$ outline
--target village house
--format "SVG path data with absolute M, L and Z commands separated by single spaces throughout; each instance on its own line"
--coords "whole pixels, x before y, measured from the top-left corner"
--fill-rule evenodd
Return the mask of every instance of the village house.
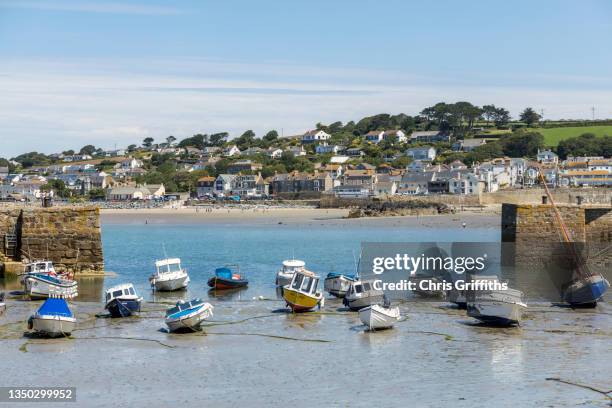
M 202 156 L 203 152 L 199 148 L 192 146 L 187 146 L 183 148 L 183 149 L 186 154 L 191 157 L 195 157 L 198 158 Z
M 344 153 L 345 155 L 351 157 L 363 157 L 365 154 L 361 149 L 357 148 L 349 148 L 344 151 Z
M 580 187 L 587 186 L 612 186 L 612 174 L 606 170 L 569 170 L 559 175 L 560 181 L 559 179 L 560 184 L 564 185 Z
M 107 157 L 118 157 L 125 156 L 126 152 L 124 149 L 117 149 L 115 150 L 109 150 L 104 152 L 104 156 Z
M 542 151 L 538 149 L 537 157 L 537 161 L 540 163 L 547 165 L 557 165 L 558 163 L 558 155 L 551 151 L 550 149 L 546 150 L 542 150 Z
M 429 193 L 428 184 L 436 179 L 436 174 L 433 172 L 406 172 L 402 177 L 398 186 L 397 193 L 401 195 L 425 195 Z
M 205 158 L 209 158 L 217 156 L 221 154 L 222 152 L 222 147 L 213 146 L 211 147 L 204 147 L 202 150 L 202 157 Z
M 329 173 L 330 176 L 334 182 L 339 179 L 342 175 L 344 170 L 344 168 L 342 164 L 333 164 L 329 163 L 324 166 L 320 168 L 320 171 Z
M 479 194 L 482 192 L 482 187 L 481 182 L 474 174 L 470 173 L 459 173 L 453 177 L 448 180 L 449 188 L 449 192 L 452 194 L 466 195 Z
M 232 193 L 240 196 L 241 197 L 264 197 L 269 195 L 269 186 L 260 174 L 252 174 L 250 175 L 239 175 L 235 177 L 232 183 Z
M 378 174 L 376 180 L 374 187 L 374 191 L 373 192 L 376 197 L 385 197 L 395 195 L 397 191 L 398 187 L 397 182 L 394 180 L 387 174 Z
M 334 195 L 339 198 L 366 198 L 372 196 L 372 191 L 365 187 L 358 185 L 340 185 L 334 187 L 333 190 Z
M 192 165 L 190 170 L 188 171 L 196 171 L 214 168 L 216 163 L 220 160 L 218 157 L 212 157 L 205 160 L 201 160 L 197 162 Z
M 322 130 L 318 130 L 314 129 L 316 130 L 311 130 L 303 134 L 301 138 L 302 143 L 305 144 L 325 141 L 329 140 L 331 137 L 331 135 Z
M 436 149 L 431 146 L 425 146 L 421 147 L 410 148 L 406 150 L 406 156 L 411 158 L 414 160 L 418 160 L 431 161 L 435 160 L 436 156 Z
M 264 150 L 258 147 L 250 147 L 240 152 L 240 155 L 243 156 L 249 156 L 253 155 L 262 154 L 264 153 Z
M 129 170 L 143 167 L 143 162 L 140 160 L 133 158 L 129 158 L 127 159 L 122 161 L 118 163 L 113 167 L 117 169 Z
M 235 162 L 228 165 L 227 168 L 227 172 L 230 174 L 237 174 L 243 172 L 254 172 L 261 171 L 263 167 L 262 164 L 254 162 L 250 160 L 240 160 Z
M 327 173 L 314 172 L 314 174 L 302 173 L 296 171 L 288 174 L 278 174 L 273 177 L 271 186 L 273 194 L 308 192 L 323 192 L 330 191 L 333 187 L 333 181 L 331 175 Z
M 73 155 L 63 156 L 62 159 L 65 162 L 70 162 L 83 161 L 92 160 L 92 156 L 87 154 L 75 154 Z
M 242 154 L 241 153 L 240 149 L 235 145 L 230 145 L 223 150 L 223 156 L 228 157 L 232 157 L 238 155 Z
M 370 131 L 364 135 L 365 141 L 368 142 L 377 144 L 383 140 L 384 131 L 380 130 L 372 130 L 374 131 Z
M 477 147 L 482 146 L 486 144 L 486 139 L 480 138 L 473 138 L 469 139 L 465 139 L 456 141 L 451 148 L 456 151 L 460 151 L 469 152 L 473 150 Z
M 371 194 L 374 190 L 374 186 L 377 181 L 377 176 L 375 172 L 371 170 L 346 170 L 342 178 L 342 185 L 357 186 L 367 189 Z
M 327 143 L 323 143 L 316 146 L 315 151 L 318 154 L 324 154 L 331 153 L 336 154 L 343 150 L 344 148 L 343 146 L 337 145 L 328 145 Z
M 278 159 L 282 157 L 282 153 L 283 153 L 282 149 L 271 147 L 270 147 L 265 152 L 267 156 L 273 159 Z
M 226 195 L 230 194 L 232 189 L 234 180 L 236 177 L 236 175 L 230 174 L 221 174 L 215 179 L 215 184 L 214 193 L 217 195 Z
M 8 177 L 9 173 L 9 167 L 5 166 L 1 167 L 0 168 L 0 182 L 1 182 Z
M 291 153 L 295 157 L 305 156 L 308 154 L 307 153 L 303 146 L 299 145 L 301 146 L 290 146 L 290 147 L 286 149 L 286 151 Z
M 395 137 L 397 141 L 401 143 L 405 143 L 407 141 L 407 137 L 405 133 L 401 130 L 387 130 L 383 132 L 382 140 L 388 140 L 394 137 Z
M 333 164 L 344 164 L 351 159 L 350 158 L 350 157 L 343 155 L 335 155 L 337 156 L 332 156 L 330 159 L 330 163 Z
M 410 142 L 423 142 L 427 143 L 440 142 L 450 142 L 450 135 L 444 132 L 440 131 L 414 131 L 410 136 Z
M 197 197 L 204 197 L 209 195 L 213 195 L 215 191 L 215 177 L 206 176 L 198 179 L 196 185 L 196 191 Z

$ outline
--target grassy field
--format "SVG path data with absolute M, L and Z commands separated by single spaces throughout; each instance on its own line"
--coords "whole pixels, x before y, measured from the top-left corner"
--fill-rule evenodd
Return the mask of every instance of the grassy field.
M 557 146 L 560 140 L 578 136 L 584 133 L 592 133 L 599 137 L 606 135 L 612 136 L 612 126 L 581 126 L 579 127 L 569 127 L 547 128 L 538 128 L 533 130 L 541 133 L 545 139 L 545 144 L 548 146 Z

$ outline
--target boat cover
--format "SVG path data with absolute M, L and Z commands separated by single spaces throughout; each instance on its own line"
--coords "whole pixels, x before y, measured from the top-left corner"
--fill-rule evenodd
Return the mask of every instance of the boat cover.
M 73 317 L 73 315 L 69 308 L 67 303 L 65 299 L 61 298 L 48 298 L 40 307 L 37 312 L 40 315 L 51 315 L 69 317 Z
M 222 268 L 217 268 L 215 271 L 215 275 L 220 278 L 224 279 L 228 279 L 228 280 L 232 279 L 232 272 L 229 268 L 225 267 L 220 267 Z
M 45 274 L 35 273 L 37 274 L 30 274 L 30 276 L 35 277 L 41 280 L 49 282 L 53 284 L 59 285 L 67 282 L 65 282 L 55 277 Z
M 326 278 L 332 278 L 343 277 L 349 280 L 355 281 L 356 280 L 356 276 L 354 275 L 344 274 L 332 272 L 326 276 Z

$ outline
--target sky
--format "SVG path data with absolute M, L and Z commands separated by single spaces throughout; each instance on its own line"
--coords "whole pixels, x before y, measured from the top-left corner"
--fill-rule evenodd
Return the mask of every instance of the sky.
M 146 1 L 0 0 L 0 157 L 13 157 L 27 151 L 51 153 L 91 144 L 107 149 L 141 143 L 146 136 L 161 142 L 170 134 L 180 139 L 198 133 L 229 131 L 233 138 L 249 128 L 262 135 L 272 128 L 285 135 L 299 134 L 321 122 L 348 121 L 379 113 L 416 115 L 425 107 L 440 102 L 469 101 L 477 105 L 491 104 L 506 107 L 515 118 L 527 105 L 543 111 L 546 119 L 591 119 L 594 106 L 596 118 L 612 118 L 612 2 L 591 0 L 487 1 L 314 0 L 302 1 L 243 0 Z

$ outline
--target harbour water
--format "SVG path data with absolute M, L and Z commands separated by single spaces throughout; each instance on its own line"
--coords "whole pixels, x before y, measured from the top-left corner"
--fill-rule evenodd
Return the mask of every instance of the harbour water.
M 499 228 L 494 219 L 471 219 L 463 229 L 460 219 L 432 220 L 321 220 L 270 222 L 174 222 L 170 220 L 108 219 L 102 224 L 106 269 L 113 273 L 103 279 L 81 279 L 82 294 L 73 305 L 80 324 L 71 339 L 46 340 L 24 337 L 25 319 L 41 304 L 10 297 L 8 313 L 0 319 L 0 353 L 2 386 L 36 385 L 77 386 L 77 400 L 85 406 L 149 406 L 294 406 L 298 407 L 425 406 L 609 406 L 605 395 L 583 388 L 545 379 L 553 377 L 610 390 L 611 308 L 604 302 L 595 310 L 574 310 L 532 303 L 521 327 L 503 329 L 478 326 L 461 311 L 441 303 L 405 303 L 400 307 L 406 318 L 392 330 L 373 333 L 364 332 L 356 313 L 345 311 L 340 301 L 330 298 L 320 312 L 296 315 L 285 312 L 284 302 L 276 297 L 273 277 L 283 258 L 305 259 L 309 268 L 323 275 L 329 272 L 353 272 L 361 242 L 476 241 L 499 241 Z M 178 335 L 165 332 L 162 312 L 176 299 L 198 296 L 208 299 L 215 306 L 214 317 L 200 333 Z M 168 256 L 180 257 L 193 279 L 187 294 L 152 294 L 147 283 L 155 259 L 165 256 L 163 246 Z M 96 317 L 103 312 L 102 289 L 124 281 L 131 281 L 146 299 L 141 315 L 120 320 Z M 250 279 L 249 289 L 220 296 L 207 290 L 206 281 L 215 268 L 226 263 L 237 263 Z M 7 290 L 15 283 L 4 282 Z

